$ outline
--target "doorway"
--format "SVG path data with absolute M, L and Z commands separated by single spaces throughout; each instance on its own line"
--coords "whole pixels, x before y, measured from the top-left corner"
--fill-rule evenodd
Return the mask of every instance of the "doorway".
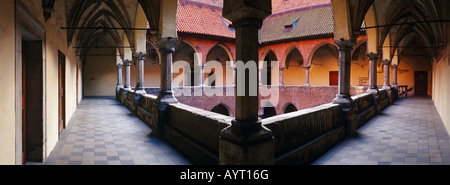
M 22 164 L 29 162 L 42 162 L 43 160 L 43 106 L 43 66 L 42 41 L 27 41 L 23 40 L 22 43 Z
M 58 88 L 59 92 L 58 93 L 59 97 L 58 106 L 58 137 L 60 138 L 61 133 L 66 126 L 65 123 L 65 55 L 61 52 L 59 50 L 58 55 Z
M 422 95 L 428 95 L 428 72 L 426 71 L 415 71 L 415 95 L 421 96 Z
M 329 76 L 329 83 L 330 81 L 329 85 L 332 86 L 339 86 L 339 71 L 330 71 Z

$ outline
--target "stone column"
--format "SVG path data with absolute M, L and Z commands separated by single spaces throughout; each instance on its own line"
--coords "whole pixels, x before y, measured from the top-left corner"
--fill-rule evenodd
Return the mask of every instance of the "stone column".
M 384 67 L 384 84 L 382 88 L 383 89 L 389 90 L 391 89 L 390 82 L 390 65 L 391 61 L 389 60 L 385 60 L 383 61 Z
M 309 67 L 305 67 L 305 85 L 304 86 L 310 87 L 311 86 L 309 81 L 309 77 L 310 77 L 309 73 L 311 66 L 307 66 Z
M 263 65 L 259 65 L 261 66 L 258 66 L 258 85 L 261 86 L 263 85 L 262 81 L 263 81 L 262 77 L 263 69 Z M 267 82 L 266 83 L 267 85 Z
M 122 74 L 123 72 L 122 67 L 123 69 L 123 65 L 124 64 L 120 63 L 118 65 L 117 63 L 118 75 L 118 82 L 116 88 L 116 92 L 119 92 L 120 89 L 124 88 L 123 82 L 123 78 Z
M 377 63 L 379 55 L 375 53 L 371 53 L 367 55 L 369 59 L 369 88 L 367 91 L 367 93 L 378 94 L 379 92 L 377 81 Z
M 116 88 L 116 99 L 120 101 L 121 97 L 120 92 L 120 90 L 124 88 L 123 83 L 123 77 L 122 75 L 123 71 L 122 69 L 123 65 L 122 63 L 118 63 L 117 66 L 118 72 L 117 74 L 118 78 L 118 82 Z
M 352 100 L 351 98 L 350 91 L 350 86 L 351 64 L 351 52 L 355 43 L 347 41 L 346 41 L 339 40 L 334 42 L 338 45 L 339 57 L 339 82 L 338 93 L 336 97 L 333 101 L 334 104 L 339 104 L 345 108 L 348 108 Z
M 173 60 L 173 54 L 175 50 L 175 46 L 178 39 L 169 38 L 167 39 L 162 39 L 159 41 L 157 43 L 161 56 L 161 90 L 160 90 L 158 98 L 158 102 L 163 103 L 176 103 L 178 102 L 174 95 L 173 88 L 172 90 L 173 70 L 173 66 L 172 68 Z
M 280 76 L 279 81 L 280 79 L 279 86 L 284 86 L 284 84 L 283 80 L 284 82 L 283 77 L 283 72 L 285 68 L 283 67 L 281 67 L 279 68 L 280 72 Z
M 237 68 L 234 66 L 231 67 L 231 68 L 233 71 L 232 76 L 233 74 L 233 79 L 232 86 L 236 86 L 236 72 Z
M 127 60 L 127 59 L 123 61 L 123 62 L 125 66 L 125 85 L 124 90 L 128 91 L 131 90 L 130 74 L 131 60 Z
M 398 65 L 394 64 L 392 65 L 393 77 L 393 81 L 392 85 L 394 88 L 398 88 L 397 75 L 397 73 Z
M 274 144 L 272 132 L 264 127 L 259 119 L 258 113 L 259 109 L 259 95 L 251 96 L 249 90 L 255 85 L 250 83 L 250 75 L 256 75 L 252 78 L 257 78 L 257 74 L 245 73 L 245 86 L 240 87 L 241 83 L 237 83 L 236 90 L 236 118 L 232 121 L 232 125 L 226 128 L 220 133 L 219 146 L 219 163 L 222 165 L 274 165 Z M 236 31 L 236 61 L 241 61 L 245 64 L 251 62 L 255 62 L 257 68 L 259 65 L 258 58 L 258 50 L 259 46 L 258 37 L 258 31 L 261 27 L 264 19 L 271 14 L 271 0 L 225 0 L 224 5 L 223 16 L 232 22 Z M 245 88 L 245 95 L 238 96 L 238 88 Z M 256 92 L 260 93 L 258 87 Z M 238 65 L 237 68 L 244 67 Z
M 138 94 L 146 94 L 145 88 L 144 85 L 144 64 L 146 53 L 136 53 L 135 56 L 137 60 L 136 65 L 136 81 L 137 83 L 135 89 L 135 93 Z
M 200 85 L 198 86 L 204 87 L 205 85 L 205 65 L 202 65 L 200 68 L 200 83 L 199 81 Z

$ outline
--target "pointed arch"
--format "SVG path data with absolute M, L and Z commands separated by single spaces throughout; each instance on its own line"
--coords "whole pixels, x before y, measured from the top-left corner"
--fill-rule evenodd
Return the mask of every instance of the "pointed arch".
M 284 68 L 288 68 L 288 66 L 287 62 L 289 62 L 288 59 L 289 59 L 291 54 L 293 53 L 291 52 L 295 52 L 299 54 L 300 56 L 299 60 L 298 58 L 299 63 L 301 62 L 302 65 L 305 65 L 304 59 L 302 54 L 298 48 L 294 45 L 291 46 L 287 48 L 289 49 L 286 50 L 281 62 L 280 67 Z
M 211 113 L 212 112 L 220 114 L 231 117 L 233 117 L 233 114 L 231 110 L 227 105 L 224 104 L 220 104 L 211 109 Z
M 146 53 L 147 51 L 146 47 L 147 43 L 146 44 L 147 36 L 147 30 L 135 30 L 134 33 L 134 48 L 136 53 Z M 135 20 L 135 28 L 146 28 L 148 23 L 147 18 L 143 9 L 139 3 L 137 4 L 137 8 Z
M 286 104 L 283 109 L 282 114 L 285 114 L 293 112 L 298 111 L 298 109 L 293 104 L 289 102 L 289 103 Z

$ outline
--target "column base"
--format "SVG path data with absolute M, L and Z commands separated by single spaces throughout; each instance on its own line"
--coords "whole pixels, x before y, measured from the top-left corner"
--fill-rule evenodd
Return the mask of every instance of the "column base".
M 135 94 L 140 94 L 138 95 L 147 94 L 147 92 L 143 89 L 141 89 L 137 90 L 139 89 L 135 90 Z
M 387 90 L 391 90 L 391 86 L 389 85 L 384 85 L 382 88 L 382 89 Z
M 334 104 L 349 104 L 353 101 L 350 95 L 348 95 L 338 94 L 337 96 L 336 94 L 336 97 L 333 101 Z
M 308 83 L 306 83 L 302 86 L 310 87 L 312 86 Z
M 172 91 L 160 91 L 159 94 L 157 101 L 160 103 L 172 104 L 173 103 L 178 103 L 178 101 L 174 95 L 174 92 Z
M 219 165 L 274 165 L 275 161 L 274 154 L 274 139 L 271 131 L 262 125 L 260 121 L 254 122 L 244 122 L 233 120 L 232 122 L 232 126 L 226 128 L 220 133 L 219 146 Z
M 375 94 L 377 94 L 378 96 L 379 92 L 379 89 L 377 88 L 371 88 L 367 90 L 366 93 Z

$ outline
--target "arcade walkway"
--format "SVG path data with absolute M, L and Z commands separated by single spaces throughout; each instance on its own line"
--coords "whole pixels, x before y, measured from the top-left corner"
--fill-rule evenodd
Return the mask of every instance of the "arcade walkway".
M 130 114 L 127 108 L 123 106 L 113 98 L 86 98 L 83 99 L 66 130 L 61 134 L 61 138 L 47 160 L 46 165 L 187 165 L 191 163 L 178 152 L 163 141 L 157 138 L 150 136 L 151 130 L 148 126 L 137 117 Z
M 426 165 L 450 165 L 450 139 L 434 106 L 432 100 L 428 97 L 414 97 L 399 100 L 358 130 L 358 135 L 343 141 L 313 163 L 313 165 Z M 157 138 L 149 136 L 151 129 L 135 116 L 129 114 L 128 110 L 114 99 L 96 98 L 85 98 L 80 105 L 67 129 L 62 132 L 61 139 L 47 160 L 46 165 L 177 165 L 193 164 L 164 142 Z
M 314 165 L 450 165 L 450 138 L 440 118 L 430 97 L 411 97 L 413 98 L 401 99 L 384 110 L 383 113 L 374 118 L 359 129 L 357 136 L 345 140 L 329 151 L 319 159 L 312 163 Z

